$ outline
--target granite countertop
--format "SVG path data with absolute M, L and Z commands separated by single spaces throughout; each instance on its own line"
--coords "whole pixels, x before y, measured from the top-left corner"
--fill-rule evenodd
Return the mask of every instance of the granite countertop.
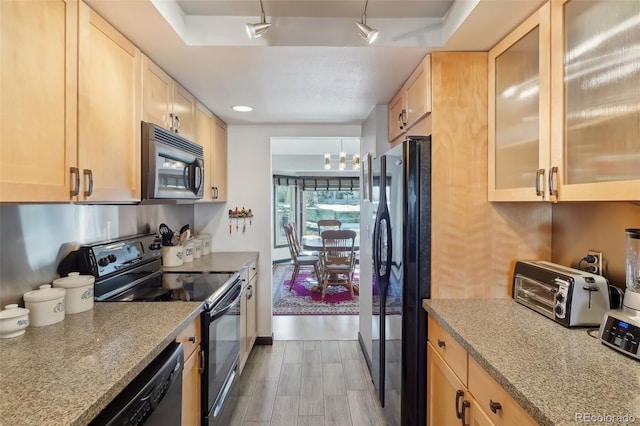
M 201 302 L 143 303 L 95 302 L 93 310 L 66 316 L 62 322 L 44 327 L 28 327 L 25 334 L 16 338 L 0 340 L 0 425 L 86 425 L 140 372 L 201 312 Z
M 499 384 L 541 425 L 576 425 L 576 413 L 588 413 L 592 415 L 629 415 L 640 421 L 640 363 L 601 344 L 599 340 L 588 335 L 586 328 L 566 328 L 510 299 L 464 300 L 431 300 L 423 300 L 423 308 L 438 321 Z M 612 421 L 605 424 L 627 424 L 622 421 Z
M 162 267 L 163 272 L 168 273 L 233 273 L 237 272 L 249 262 L 258 258 L 258 251 L 254 252 L 213 252 L 180 266 L 172 267 Z

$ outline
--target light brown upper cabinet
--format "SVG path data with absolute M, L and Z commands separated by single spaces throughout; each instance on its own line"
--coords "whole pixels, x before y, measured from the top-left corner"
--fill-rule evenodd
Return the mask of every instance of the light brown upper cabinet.
M 143 54 L 143 120 L 156 124 L 191 140 L 195 139 L 195 98 L 175 81 L 148 57 Z
M 227 125 L 221 120 L 214 116 L 214 136 L 212 152 L 212 160 L 210 164 L 211 174 L 211 183 L 214 193 L 214 201 L 227 201 Z
M 0 202 L 70 202 L 77 173 L 71 171 L 76 165 L 77 137 L 76 127 L 77 123 L 77 23 L 78 3 L 74 1 L 54 0 L 43 2 L 21 1 L 0 1 L 0 8 L 0 170 Z
M 389 142 L 392 143 L 401 136 L 408 132 L 416 123 L 426 115 L 431 112 L 431 56 L 427 54 L 411 75 L 389 103 L 388 129 L 389 133 Z
M 640 14 L 640 1 L 580 1 L 552 0 L 551 53 L 552 80 L 551 99 L 552 177 L 554 200 L 564 201 L 587 200 L 640 200 L 640 70 L 637 65 L 640 61 L 640 30 L 637 25 Z
M 135 46 L 81 1 L 79 10 L 78 143 L 78 166 L 82 181 L 77 201 L 100 202 L 135 202 L 140 200 L 141 194 L 140 174 L 141 136 L 140 122 L 141 114 L 141 76 L 140 69 L 141 53 Z
M 637 47 L 640 43 L 640 33 L 634 20 L 640 13 L 640 2 L 631 2 L 551 0 L 490 52 L 489 95 L 489 201 L 611 201 L 640 200 L 640 73 L 635 65 L 640 59 Z
M 532 201 L 548 199 L 545 179 L 550 159 L 549 105 L 550 91 L 550 6 L 546 4 L 520 25 L 489 52 L 489 74 L 488 141 L 489 201 Z
M 195 140 L 198 144 L 203 145 L 205 166 L 203 198 L 197 202 L 226 201 L 227 194 L 226 193 L 227 179 L 226 175 L 227 169 L 226 163 L 227 159 L 226 150 L 227 141 L 226 132 L 226 124 L 221 121 L 204 106 L 200 103 L 196 101 L 195 126 Z

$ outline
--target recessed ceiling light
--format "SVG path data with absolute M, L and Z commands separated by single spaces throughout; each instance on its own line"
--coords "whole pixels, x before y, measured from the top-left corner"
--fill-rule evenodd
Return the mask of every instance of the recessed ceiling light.
M 234 111 L 243 112 L 247 112 L 252 111 L 253 108 L 249 106 L 239 105 L 231 107 Z

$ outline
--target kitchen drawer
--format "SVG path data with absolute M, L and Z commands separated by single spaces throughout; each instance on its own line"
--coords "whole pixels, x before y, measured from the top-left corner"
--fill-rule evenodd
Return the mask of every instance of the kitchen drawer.
M 499 384 L 471 357 L 469 357 L 468 364 L 468 388 L 470 392 L 478 402 L 481 408 L 496 425 L 508 426 L 512 425 L 533 426 L 538 425 L 512 397 L 507 394 L 503 387 Z M 492 405 L 496 412 L 491 410 Z M 499 410 L 495 405 L 499 404 Z
M 200 345 L 201 331 L 200 317 L 199 316 L 182 331 L 178 335 L 176 338 L 176 342 L 179 342 L 183 344 L 184 359 L 187 359 L 198 346 Z
M 241 271 L 241 278 L 243 281 L 243 285 L 247 285 L 257 274 L 257 259 L 254 259 L 246 264 L 246 265 Z
M 440 354 L 463 384 L 466 386 L 467 382 L 467 353 L 465 349 L 451 337 L 433 317 L 429 315 L 428 320 L 428 339 L 432 344 L 436 351 Z

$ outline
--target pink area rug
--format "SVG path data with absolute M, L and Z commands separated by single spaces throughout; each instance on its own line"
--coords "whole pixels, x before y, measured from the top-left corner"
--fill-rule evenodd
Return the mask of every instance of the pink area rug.
M 274 265 L 273 272 L 273 315 L 357 315 L 359 311 L 359 299 L 358 295 L 359 274 L 357 269 L 354 275 L 354 300 L 352 300 L 348 289 L 341 286 L 329 286 L 323 303 L 321 299 L 321 293 L 315 276 L 306 271 L 302 271 L 296 280 L 290 292 L 289 287 L 292 269 L 290 265 Z

